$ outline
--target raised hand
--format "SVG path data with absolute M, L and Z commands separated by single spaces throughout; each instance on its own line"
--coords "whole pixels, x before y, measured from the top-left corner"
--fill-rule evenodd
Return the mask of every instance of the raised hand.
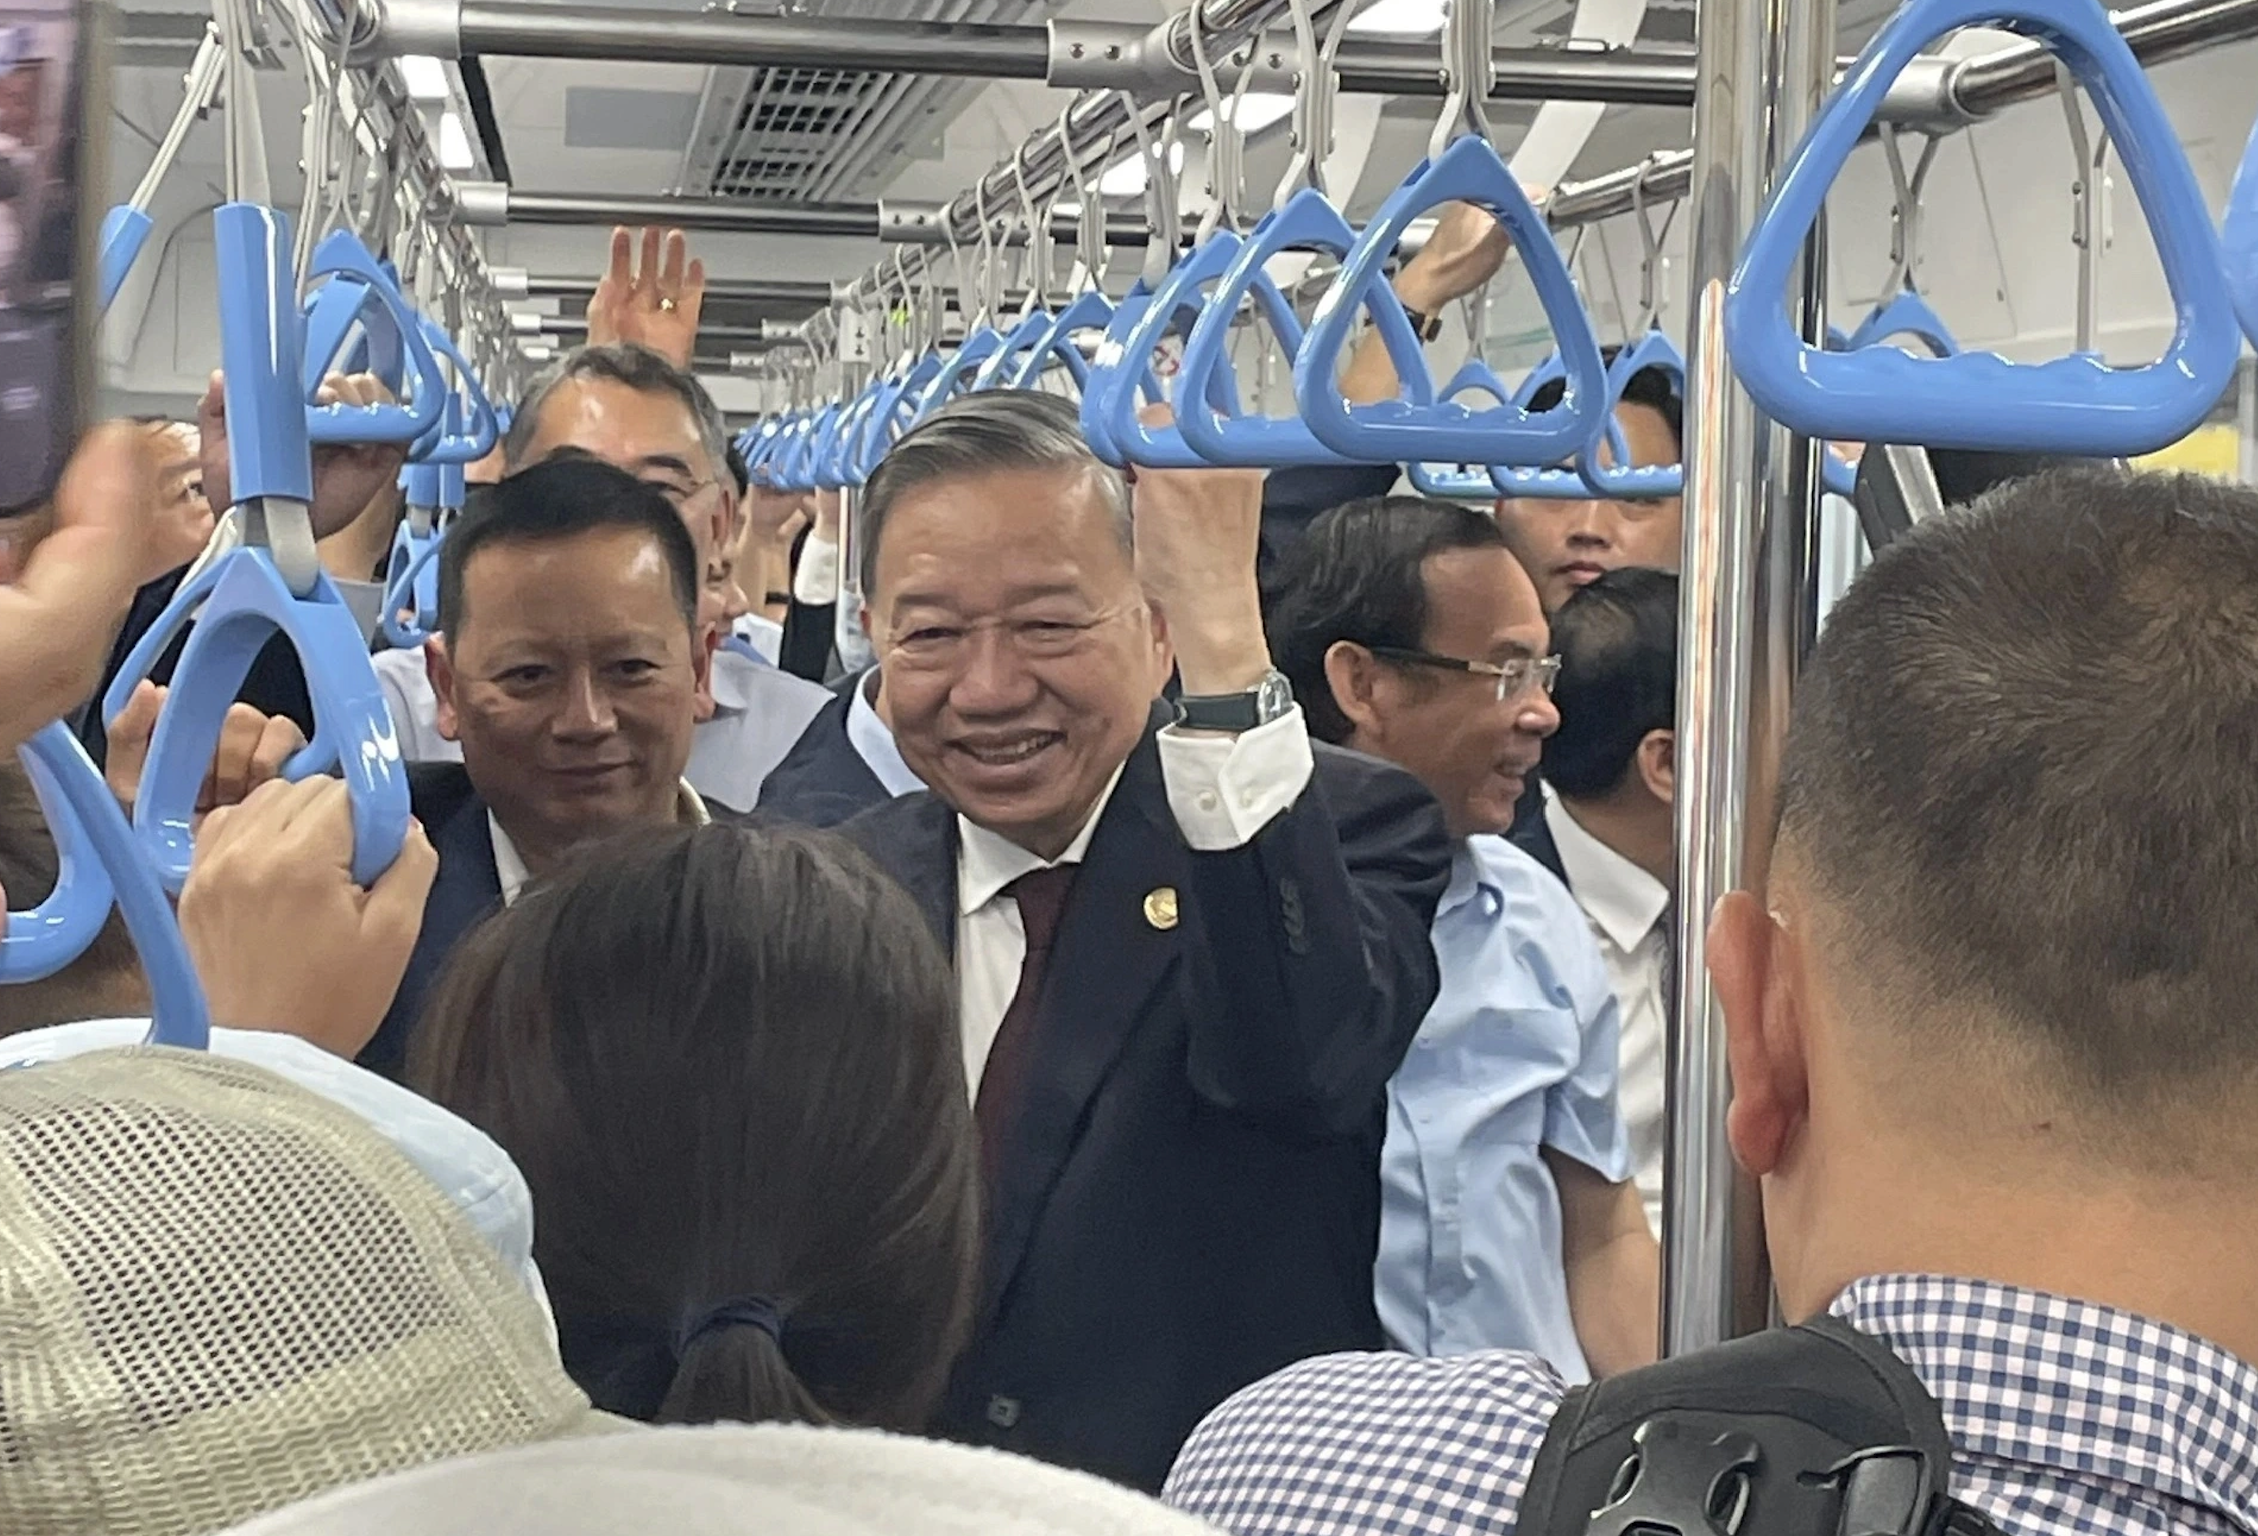
M 635 232 L 621 226 L 613 231 L 609 267 L 586 308 L 589 344 L 634 343 L 656 351 L 682 369 L 691 366 L 706 282 L 704 262 L 688 257 L 686 235 L 678 229 L 647 228 L 641 231 L 641 261 L 635 261 Z
M 407 444 L 332 444 L 315 446 L 312 460 L 314 495 L 310 516 L 316 540 L 330 537 L 355 521 L 380 491 L 397 479 L 406 460 Z M 213 372 L 198 412 L 204 491 L 209 505 L 218 513 L 233 507 L 223 374 Z M 315 397 L 318 404 L 369 405 L 391 401 L 391 392 L 372 374 L 329 374 Z
M 1217 696 L 1241 692 L 1259 684 L 1272 665 L 1263 629 L 1256 569 L 1264 475 L 1257 470 L 1138 468 L 1132 487 L 1137 571 L 1148 598 L 1164 617 L 1186 695 Z M 1139 412 L 1146 425 L 1166 425 L 1167 407 L 1155 405 Z

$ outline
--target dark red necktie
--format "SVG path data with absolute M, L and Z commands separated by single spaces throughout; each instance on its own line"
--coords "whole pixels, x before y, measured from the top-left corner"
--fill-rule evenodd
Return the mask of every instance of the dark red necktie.
M 1019 982 L 989 1052 L 975 1099 L 976 1119 L 981 1135 L 983 1169 L 992 1184 L 1001 1163 L 1002 1151 L 1024 1095 L 1033 1049 L 1044 972 L 1077 866 L 1059 865 L 1025 874 L 1004 890 L 1017 904 L 1027 945 Z

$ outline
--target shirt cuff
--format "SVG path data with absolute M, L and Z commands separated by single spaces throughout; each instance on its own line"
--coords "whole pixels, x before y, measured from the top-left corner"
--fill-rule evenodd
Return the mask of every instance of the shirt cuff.
M 836 542 L 811 534 L 803 543 L 792 581 L 793 598 L 799 603 L 808 606 L 821 606 L 835 602 L 839 593 L 840 549 Z
M 1297 705 L 1282 717 L 1234 737 L 1186 732 L 1175 726 L 1166 727 L 1157 736 L 1164 781 L 1174 817 L 1194 852 L 1223 852 L 1243 847 L 1274 819 L 1294 805 L 1314 775 L 1314 757 L 1301 708 Z

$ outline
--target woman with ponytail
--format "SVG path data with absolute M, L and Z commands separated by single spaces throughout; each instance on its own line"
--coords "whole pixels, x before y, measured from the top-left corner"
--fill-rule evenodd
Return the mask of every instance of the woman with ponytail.
M 633 834 L 583 852 L 459 946 L 419 1029 L 412 1082 L 495 1137 L 524 1170 L 534 1198 L 536 1257 L 551 1290 L 566 1367 L 601 1409 L 662 1423 L 781 1420 L 919 1430 L 930 1415 L 970 1327 L 980 1243 L 977 1146 L 963 1073 L 950 968 L 909 898 L 852 849 L 821 834 L 717 825 Z

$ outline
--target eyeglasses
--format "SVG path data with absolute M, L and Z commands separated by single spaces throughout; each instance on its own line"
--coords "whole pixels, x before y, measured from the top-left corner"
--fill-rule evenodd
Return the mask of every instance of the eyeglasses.
M 1534 690 L 1550 695 L 1562 666 L 1562 659 L 1558 655 L 1541 658 L 1520 658 L 1501 664 L 1439 655 L 1423 651 L 1388 647 L 1367 647 L 1375 657 L 1398 663 L 1458 672 L 1495 679 L 1496 698 L 1502 703 L 1522 698 Z

